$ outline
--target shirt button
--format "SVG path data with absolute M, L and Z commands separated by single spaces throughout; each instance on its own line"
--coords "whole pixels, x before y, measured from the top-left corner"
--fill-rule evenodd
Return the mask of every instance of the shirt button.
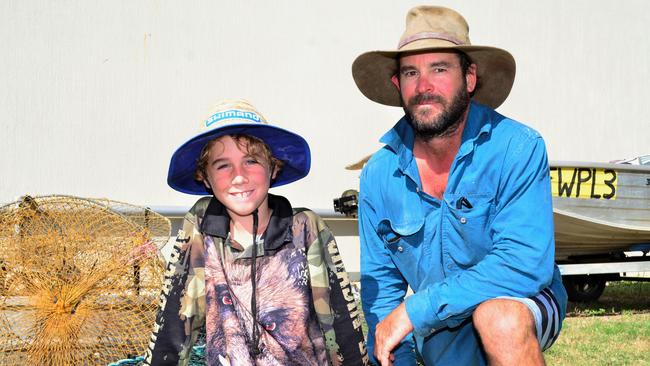
M 464 224 L 468 221 L 467 220 L 465 217 L 461 217 L 460 219 L 460 223 L 463 224 Z
M 396 249 L 400 252 L 404 252 L 402 251 L 404 250 L 402 246 L 400 246 Z

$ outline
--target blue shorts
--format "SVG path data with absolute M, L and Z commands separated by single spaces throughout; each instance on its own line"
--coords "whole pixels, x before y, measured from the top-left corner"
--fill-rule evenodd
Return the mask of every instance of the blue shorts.
M 504 297 L 498 297 L 501 299 L 506 299 L 518 301 L 526 305 L 530 310 L 534 317 L 537 336 L 542 351 L 546 350 L 554 343 L 558 336 L 560 331 L 560 313 L 558 303 L 550 288 L 546 288 L 536 295 L 528 298 Z

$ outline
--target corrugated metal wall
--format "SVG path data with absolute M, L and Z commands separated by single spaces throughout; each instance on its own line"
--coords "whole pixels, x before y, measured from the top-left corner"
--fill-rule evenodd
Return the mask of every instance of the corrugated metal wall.
M 287 195 L 295 205 L 330 210 L 332 198 L 358 185 L 358 172 L 345 171 L 343 167 L 380 147 L 376 141 L 401 115 L 401 110 L 372 103 L 357 92 L 349 67 L 356 56 L 371 49 L 393 49 L 402 33 L 405 13 L 419 1 L 173 1 L 29 1 L 7 0 L 0 2 L 0 202 L 8 202 L 23 194 L 67 193 L 81 196 L 108 197 L 138 204 L 190 206 L 195 198 L 172 191 L 166 184 L 168 159 L 177 146 L 189 137 L 212 101 L 227 97 L 243 97 L 252 101 L 268 119 L 301 134 L 312 144 L 312 172 L 308 178 L 274 192 Z M 647 82 L 650 78 L 650 43 L 647 39 L 650 5 L 645 0 L 628 0 L 623 2 L 565 1 L 474 1 L 439 1 L 460 11 L 469 20 L 472 43 L 504 47 L 516 57 L 518 70 L 513 92 L 500 111 L 533 126 L 544 134 L 551 159 L 605 161 L 650 153 L 648 143 L 650 106 Z

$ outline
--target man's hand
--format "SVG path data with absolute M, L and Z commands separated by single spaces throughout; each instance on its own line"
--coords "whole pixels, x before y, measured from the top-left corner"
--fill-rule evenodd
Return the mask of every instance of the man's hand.
M 413 330 L 413 327 L 405 308 L 405 303 L 403 302 L 380 322 L 376 325 L 375 335 L 374 354 L 378 362 L 383 366 L 391 366 L 395 356 L 391 352 L 405 336 Z

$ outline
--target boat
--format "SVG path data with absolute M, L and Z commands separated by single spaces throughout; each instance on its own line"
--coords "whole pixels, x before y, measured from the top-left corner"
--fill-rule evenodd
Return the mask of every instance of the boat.
M 571 257 L 620 252 L 640 248 L 650 243 L 650 165 L 617 163 L 553 162 L 550 169 L 554 217 L 556 248 L 556 260 L 561 261 Z M 643 160 L 639 157 L 638 160 L 650 163 L 650 159 Z

